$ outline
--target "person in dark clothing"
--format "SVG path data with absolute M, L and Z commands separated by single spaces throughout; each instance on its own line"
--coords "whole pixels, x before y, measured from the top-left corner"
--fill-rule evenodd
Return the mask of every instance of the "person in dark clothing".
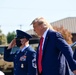
M 76 62 L 73 58 L 73 53 L 72 49 L 69 45 L 64 39 L 60 33 L 54 30 L 52 26 L 51 27 L 50 23 L 47 22 L 46 19 L 45 19 L 42 17 L 37 17 L 39 18 L 35 18 L 32 22 L 31 24 L 33 25 L 34 30 L 38 35 L 40 38 L 40 40 L 37 50 L 36 60 L 37 66 L 38 75 L 70 75 L 69 72 L 69 66 L 71 70 L 71 72 L 72 70 L 75 75 L 76 73 Z M 68 61 L 68 65 L 67 63 Z
M 10 62 L 14 62 L 14 75 L 36 75 L 36 53 L 34 49 L 30 46 L 29 45 L 29 39 L 33 38 L 30 36 L 32 35 L 27 34 L 27 33 L 20 30 L 16 30 L 17 33 L 16 38 L 13 39 L 9 45 L 8 48 L 5 48 L 4 53 L 4 60 Z M 19 48 L 19 50 L 18 50 L 14 53 L 12 55 L 11 51 L 14 46 L 20 47 Z

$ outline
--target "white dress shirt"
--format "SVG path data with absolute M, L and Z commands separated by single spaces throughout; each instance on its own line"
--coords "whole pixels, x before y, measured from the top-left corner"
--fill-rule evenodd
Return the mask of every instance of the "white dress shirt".
M 42 47 L 42 51 L 43 49 L 43 48 L 46 36 L 49 29 L 49 27 L 44 33 L 42 36 L 44 38 L 43 40 Z

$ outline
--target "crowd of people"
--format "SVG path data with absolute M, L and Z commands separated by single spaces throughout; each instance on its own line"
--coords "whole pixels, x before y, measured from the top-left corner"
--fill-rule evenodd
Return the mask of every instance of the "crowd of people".
M 16 36 L 11 42 L 7 48 L 5 48 L 4 53 L 4 60 L 6 61 L 13 62 L 14 64 L 14 75 L 71 75 L 70 72 L 70 71 L 75 75 L 76 73 L 76 50 L 74 54 L 73 51 L 69 44 L 67 43 L 61 34 L 62 33 L 60 33 L 53 29 L 53 28 L 50 24 L 45 18 L 41 17 L 38 17 L 34 19 L 31 24 L 33 27 L 33 29 L 37 34 L 40 38 L 40 40 L 39 44 L 37 48 L 37 50 L 35 50 L 29 45 L 29 41 L 32 37 L 32 36 L 25 32 L 21 30 L 16 30 Z M 19 47 L 19 51 L 18 49 L 15 53 L 11 53 L 11 51 L 14 46 L 15 46 Z

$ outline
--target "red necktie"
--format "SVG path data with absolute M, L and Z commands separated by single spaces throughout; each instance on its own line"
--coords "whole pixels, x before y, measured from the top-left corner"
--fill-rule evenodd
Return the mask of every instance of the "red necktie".
M 40 74 L 42 71 L 42 49 L 43 37 L 41 37 L 40 41 L 40 45 L 38 58 L 38 68 Z

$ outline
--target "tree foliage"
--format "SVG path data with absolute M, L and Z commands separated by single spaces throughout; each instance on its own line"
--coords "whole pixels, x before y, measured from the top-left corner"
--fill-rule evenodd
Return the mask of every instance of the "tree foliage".
M 6 37 L 2 32 L 2 30 L 0 30 L 0 45 L 3 45 L 7 44 L 7 40 Z
M 8 32 L 7 37 L 7 42 L 8 44 L 14 39 L 16 35 L 14 31 L 12 32 Z
M 57 26 L 53 26 L 54 29 L 62 34 L 62 35 L 67 42 L 68 44 L 72 44 L 72 34 L 69 32 L 71 31 L 69 31 L 62 26 L 58 27 Z

